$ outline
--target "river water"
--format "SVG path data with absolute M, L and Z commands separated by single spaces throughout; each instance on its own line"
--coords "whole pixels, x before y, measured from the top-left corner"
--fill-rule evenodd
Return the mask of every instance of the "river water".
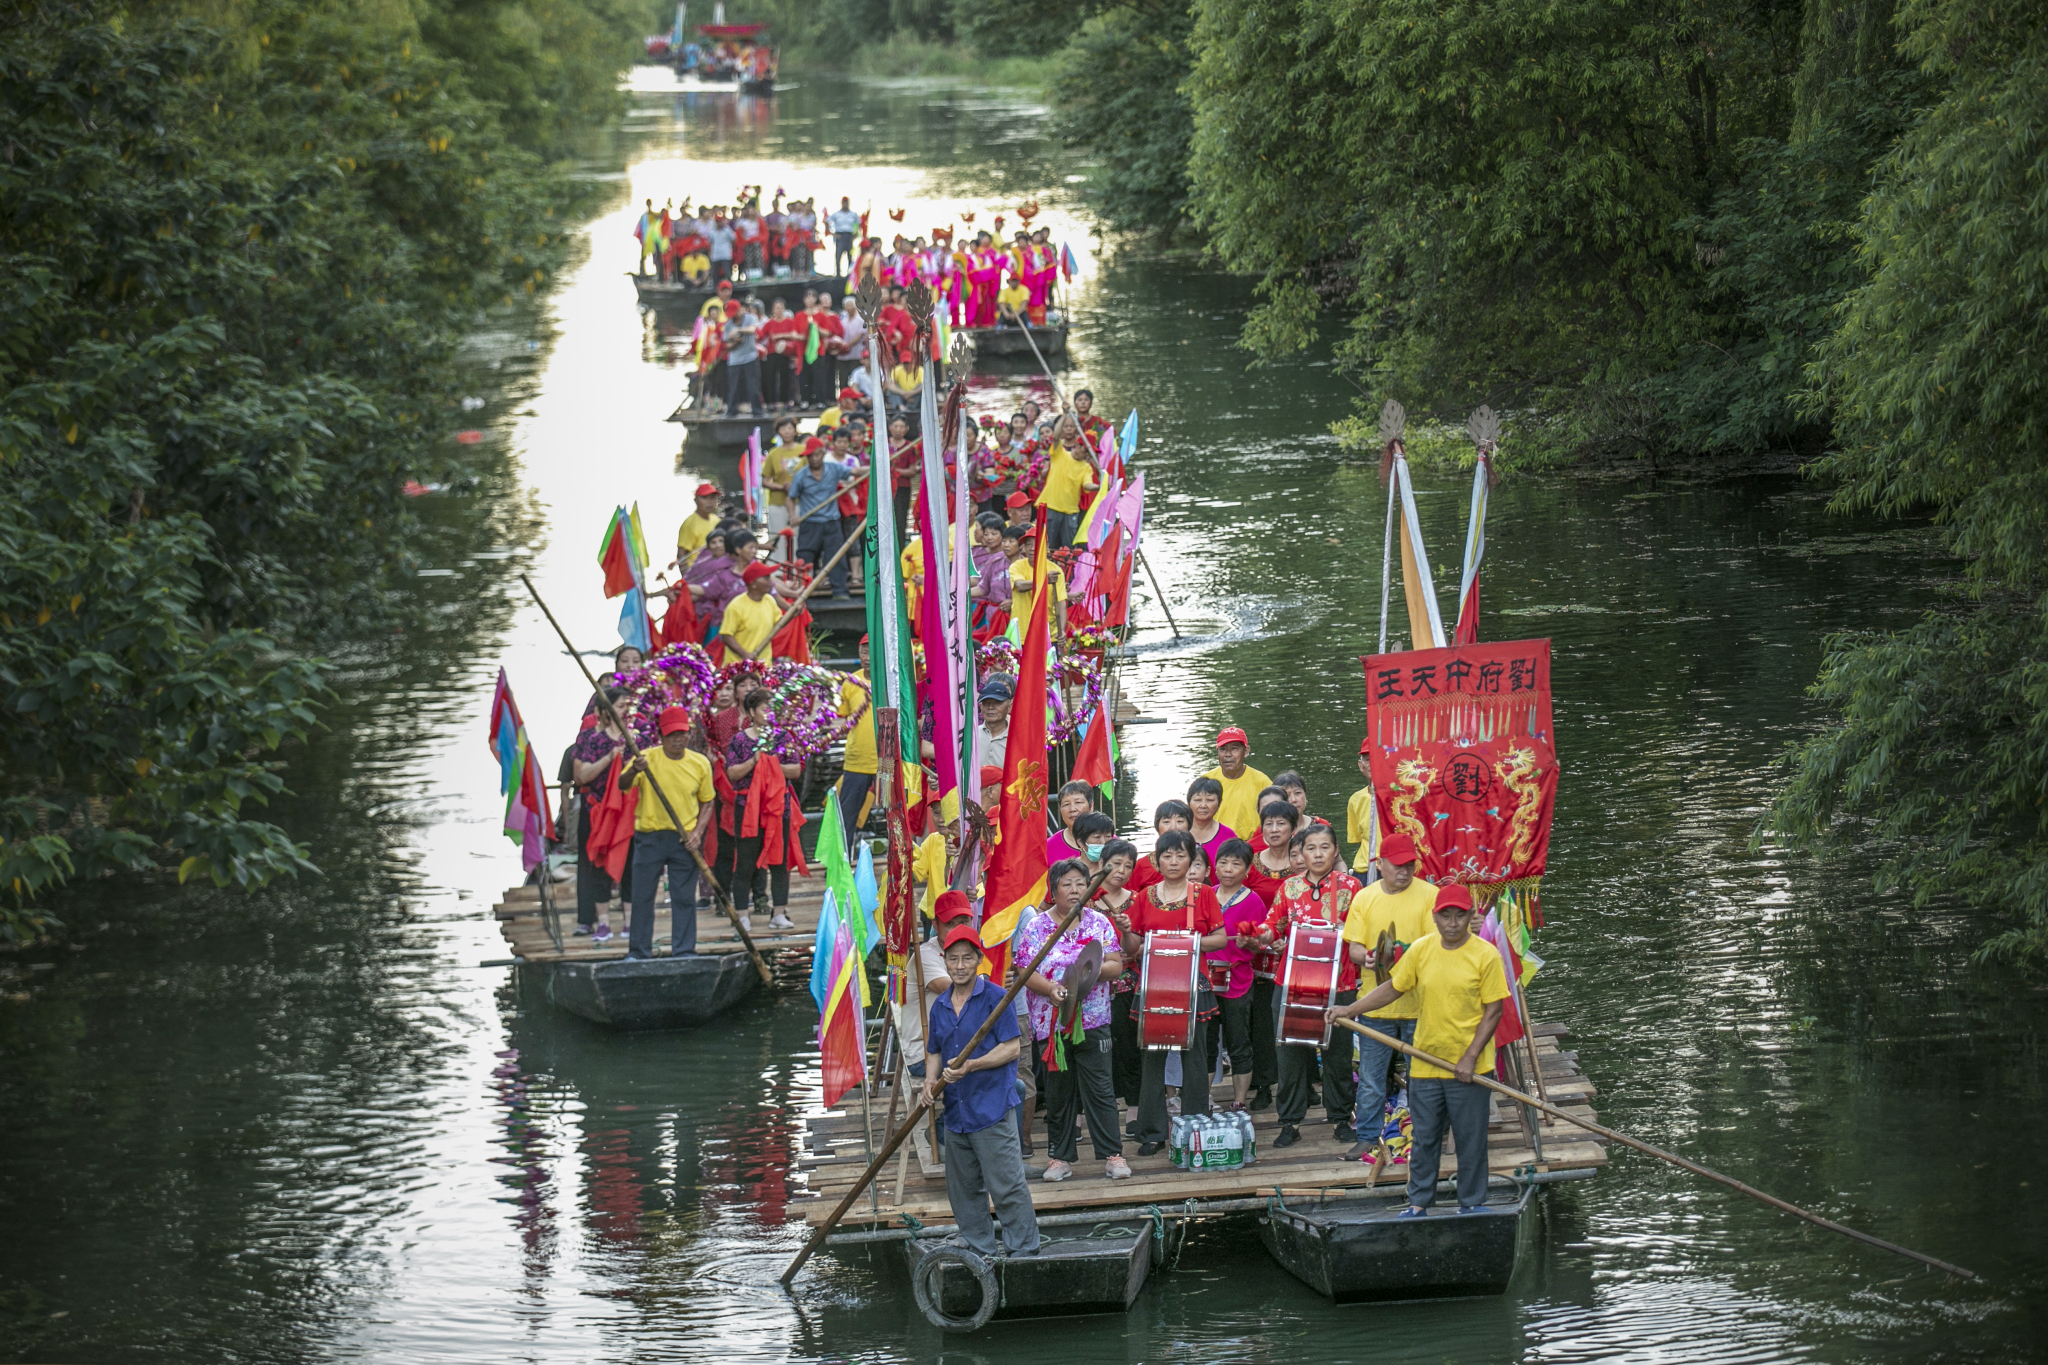
M 2047 1339 L 2041 989 L 1966 960 L 1989 929 L 1980 916 L 1872 892 L 1867 861 L 1820 863 L 1749 843 L 1784 746 L 1816 721 L 1806 688 L 1828 631 L 1896 625 L 1938 598 L 1942 567 L 1926 531 L 1830 518 L 1818 490 L 1789 477 L 1511 478 L 1493 496 L 1485 588 L 1487 638 L 1550 637 L 1563 765 L 1534 1010 L 1570 1025 L 1604 1120 L 1840 1219 L 1981 1271 L 1970 1287 L 1832 1236 L 1625 1151 L 1598 1180 L 1545 1193 L 1537 1248 L 1507 1297 L 1452 1305 L 1333 1309 L 1269 1263 L 1246 1223 L 1206 1228 L 1128 1318 L 1039 1324 L 949 1342 L 922 1321 L 879 1259 L 820 1257 L 787 1298 L 774 1280 L 801 1237 L 788 1209 L 792 1139 L 816 1095 L 813 1006 L 793 984 L 695 1032 L 616 1037 L 520 995 L 488 908 L 518 876 L 484 740 L 490 687 L 503 664 L 544 753 L 567 744 L 585 689 L 515 579 L 525 569 L 588 649 L 616 640 L 592 559 L 612 505 L 637 499 L 659 544 L 710 466 L 678 450 L 671 343 L 638 321 L 628 283 L 633 209 L 645 197 L 728 201 L 743 182 L 903 210 L 911 232 L 1038 194 L 1080 258 L 1071 375 L 1115 417 L 1137 407 L 1152 497 L 1147 545 L 1183 638 L 1143 589 L 1131 692 L 1160 723 L 1127 731 L 1126 826 L 1208 764 L 1217 727 L 1246 726 L 1260 767 L 1302 769 L 1316 809 L 1336 816 L 1355 785 L 1364 653 L 1377 631 L 1382 491 L 1326 432 L 1349 392 L 1323 361 L 1253 372 L 1229 343 L 1251 291 L 1190 257 L 1094 250 L 1072 199 L 1077 169 L 1042 134 L 1043 109 L 1012 91 L 812 78 L 769 103 L 648 88 L 590 162 L 606 198 L 584 261 L 543 308 L 475 338 L 486 472 L 467 494 L 431 499 L 437 538 L 406 630 L 347 649 L 345 693 L 278 808 L 327 875 L 256 895 L 96 885 L 56 906 L 75 933 L 0 970 L 0 1356 L 17 1361 L 917 1360 L 1886 1361 L 2041 1359 Z M 1460 553 L 1466 479 L 1422 470 L 1421 517 L 1440 565 Z M 1017 374 L 976 387 L 976 411 L 1005 411 L 1029 389 Z

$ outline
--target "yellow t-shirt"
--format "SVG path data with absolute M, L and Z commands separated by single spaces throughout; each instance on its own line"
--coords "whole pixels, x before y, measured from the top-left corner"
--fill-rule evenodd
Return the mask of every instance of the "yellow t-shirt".
M 635 777 L 634 788 L 640 794 L 635 816 L 635 832 L 649 832 L 673 829 L 668 813 L 650 785 L 650 779 L 657 781 L 684 825 L 684 834 L 694 829 L 702 804 L 711 801 L 715 794 L 711 764 L 705 756 L 693 750 L 686 750 L 683 758 L 671 760 L 661 748 L 644 751 L 649 771 Z
M 1359 845 L 1351 865 L 1354 871 L 1364 873 L 1377 853 L 1379 839 L 1377 825 L 1376 806 L 1372 787 L 1368 785 L 1355 792 L 1350 798 L 1347 807 L 1347 839 Z
M 919 392 L 923 383 L 923 366 L 899 365 L 891 370 L 891 379 L 896 388 L 907 393 Z
M 1234 831 L 1256 831 L 1261 829 L 1256 802 L 1259 793 L 1272 784 L 1266 774 L 1247 766 L 1236 780 L 1225 778 L 1220 766 L 1201 775 L 1218 780 L 1223 788 L 1223 798 L 1216 818 Z M 1240 836 L 1249 838 L 1249 833 Z
M 1051 511 L 1070 514 L 1080 511 L 1080 493 L 1095 473 L 1086 461 L 1075 456 L 1061 444 L 1055 444 L 1050 451 L 1044 486 L 1036 502 Z
M 877 742 L 873 708 L 869 691 L 849 681 L 841 686 L 838 711 L 842 717 L 860 716 L 846 735 L 843 772 L 872 775 L 877 772 Z M 864 670 L 855 675 L 865 682 L 868 675 Z
M 714 515 L 693 513 L 682 522 L 678 532 L 677 541 L 679 554 L 693 554 L 705 545 L 709 534 L 718 524 L 718 518 Z
M 1033 584 L 1033 556 L 1027 555 L 1010 565 L 1008 570 L 1012 593 L 1012 615 L 1018 622 L 1028 625 L 1031 608 Z M 1052 605 L 1066 601 L 1066 587 L 1064 575 L 1058 564 L 1048 560 L 1049 576 L 1049 589 Z M 1058 628 L 1056 620 L 1049 608 L 1048 615 L 1048 630 L 1056 632 Z
M 793 444 L 773 446 L 766 454 L 763 462 L 765 479 L 772 479 L 787 485 L 795 471 L 806 463 L 802 445 Z M 782 506 L 787 504 L 786 492 L 769 487 L 765 491 L 769 506 Z
M 1384 880 L 1365 887 L 1354 895 L 1343 925 L 1342 939 L 1373 948 L 1384 930 L 1392 930 L 1396 954 L 1394 966 L 1414 943 L 1435 932 L 1432 916 L 1438 887 L 1418 877 L 1399 896 L 1386 891 Z M 1387 1007 L 1370 1013 L 1369 1017 L 1387 1019 L 1417 1019 L 1420 1002 L 1415 995 L 1405 994 Z
M 1446 949 L 1434 931 L 1412 944 L 1393 969 L 1392 984 L 1402 992 L 1414 992 L 1419 997 L 1415 1047 L 1454 1063 L 1464 1054 L 1483 1015 L 1483 1005 L 1510 998 L 1499 950 L 1473 933 L 1456 951 Z M 1454 1079 L 1453 1072 L 1411 1058 L 1411 1078 Z M 1489 1074 L 1494 1068 L 1494 1043 L 1489 1037 L 1475 1064 L 1475 1074 Z
M 998 291 L 998 308 L 1005 315 L 1013 311 L 1020 316 L 1024 314 L 1030 296 L 1029 291 L 1020 284 L 1014 283 Z
M 909 541 L 899 555 L 899 561 L 906 585 L 922 586 L 925 568 L 921 537 Z
M 766 664 L 775 658 L 772 646 L 763 647 L 772 637 L 775 625 L 781 619 L 784 609 L 772 593 L 756 601 L 748 594 L 735 597 L 725 608 L 719 633 L 730 639 L 742 652 Z M 757 648 L 762 651 L 757 657 L 752 652 Z

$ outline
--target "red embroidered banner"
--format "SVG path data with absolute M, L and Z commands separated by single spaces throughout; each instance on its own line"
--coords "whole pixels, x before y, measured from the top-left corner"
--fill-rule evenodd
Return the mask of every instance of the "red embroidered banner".
M 1550 641 L 1535 640 L 1416 650 L 1364 657 L 1371 772 L 1381 830 L 1407 832 L 1422 852 L 1422 874 L 1431 880 L 1492 887 L 1537 878 L 1544 870 L 1558 776 L 1550 695 Z

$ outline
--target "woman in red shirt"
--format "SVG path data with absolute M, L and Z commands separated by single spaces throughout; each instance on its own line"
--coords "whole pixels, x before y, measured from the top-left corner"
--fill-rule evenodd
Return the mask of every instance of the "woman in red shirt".
M 771 300 L 769 318 L 757 327 L 757 339 L 763 352 L 762 379 L 763 399 L 770 411 L 786 411 L 795 405 L 797 395 L 796 374 L 809 324 L 808 319 L 791 315 L 784 299 Z
M 1206 964 L 1221 1005 L 1220 1017 L 1208 1027 L 1208 1049 L 1213 1056 L 1220 1044 L 1230 1056 L 1234 1096 L 1231 1108 L 1245 1110 L 1256 1069 L 1254 1035 L 1266 1033 L 1269 1053 L 1272 1049 L 1271 1030 L 1257 1027 L 1253 1021 L 1267 1017 L 1254 1015 L 1254 955 L 1269 906 L 1245 885 L 1245 877 L 1255 857 L 1245 840 L 1233 838 L 1219 846 L 1214 860 L 1215 888 L 1227 938 L 1225 947 L 1210 956 Z
M 1162 880 L 1140 892 L 1129 911 L 1129 929 L 1119 925 L 1120 944 L 1128 962 L 1143 948 L 1147 935 L 1161 931 L 1192 931 L 1201 935 L 1201 949 L 1206 952 L 1222 948 L 1226 940 L 1220 906 L 1211 886 L 1190 880 L 1189 871 L 1196 844 L 1188 833 L 1176 829 L 1160 835 L 1152 855 Z M 1140 1156 L 1155 1154 L 1168 1138 L 1168 1111 L 1165 1083 L 1167 1051 L 1146 1049 L 1143 1054 L 1137 1134 Z M 1210 1112 L 1209 1073 L 1204 1025 L 1197 1021 L 1191 1046 L 1181 1051 L 1183 1077 L 1181 1113 L 1202 1114 Z M 1205 975 L 1197 971 L 1196 1020 L 1216 1012 L 1218 1004 Z
M 1260 936 L 1270 951 L 1284 954 L 1289 931 L 1298 924 L 1318 924 L 1340 929 L 1362 883 L 1342 866 L 1335 832 L 1326 824 L 1315 824 L 1294 835 L 1306 860 L 1306 871 L 1287 877 Z M 1338 1028 L 1324 1050 L 1323 1093 L 1327 1115 L 1337 1125 L 1335 1139 L 1347 1145 L 1355 1141 L 1350 1122 L 1355 1102 L 1352 1032 Z M 1282 1128 L 1273 1145 L 1288 1147 L 1300 1139 L 1299 1126 L 1305 1118 L 1315 1050 L 1297 1043 L 1279 1046 L 1279 1117 Z M 1340 953 L 1335 1004 L 1355 1000 L 1359 974 L 1346 953 Z

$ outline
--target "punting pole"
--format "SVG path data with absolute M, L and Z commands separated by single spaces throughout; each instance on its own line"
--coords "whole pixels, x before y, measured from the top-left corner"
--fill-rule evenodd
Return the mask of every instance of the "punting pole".
M 725 890 L 720 885 L 700 850 L 689 846 L 683 824 L 658 781 L 649 783 L 698 866 L 722 911 L 726 914 L 745 950 L 749 955 L 764 985 L 773 985 L 772 971 L 744 926 Z M 520 578 L 584 675 L 620 732 L 627 752 L 636 759 L 640 752 L 633 740 L 630 729 L 619 715 L 583 659 L 526 574 L 521 572 Z M 696 913 L 694 906 L 685 907 L 675 904 L 672 891 L 671 916 Z
M 1380 621 L 1377 652 L 1383 654 L 1387 651 L 1387 634 L 1389 610 L 1397 487 L 1390 478 L 1383 556 L 1382 590 L 1380 609 Z
M 1587 1119 L 1579 1118 L 1548 1102 L 1534 1098 L 1483 1075 L 1475 1075 L 1476 1082 L 1516 1102 L 1709 1179 L 1828 1230 L 1968 1280 L 1979 1280 L 1977 1273 L 1861 1231 L 1784 1201 L 1717 1171 Z M 1455 1064 L 1348 1019 L 1333 1021 L 1359 1034 L 1445 1071 L 1455 1071 Z
M 820 1224 L 778 1280 L 786 1289 L 807 1260 L 820 1247 L 890 1156 L 904 1143 L 932 1105 L 920 1087 L 920 1095 L 902 1124 L 873 1158 L 824 1223 Z M 954 1065 L 973 1054 L 993 1026 L 995 1020 L 1011 1009 L 1015 998 L 1052 949 L 1092 899 L 1106 877 L 1107 868 L 1097 872 L 1077 903 L 1061 920 L 1055 930 L 1046 939 L 1027 967 L 1016 974 L 1016 979 L 1005 991 L 1002 1000 L 947 1065 Z M 927 1076 L 928 1082 L 944 1080 Z
M 1155 593 L 1177 641 L 1182 635 L 1172 617 L 1167 599 L 1160 586 L 1155 573 L 1140 549 L 1135 552 L 1138 561 L 1144 565 L 1148 576 L 1153 585 Z
M 815 571 L 811 579 L 793 598 L 783 614 L 776 622 L 763 644 L 745 656 L 750 659 L 757 659 L 762 651 L 772 645 L 773 639 L 802 609 L 804 604 L 816 588 L 851 550 L 855 543 L 854 536 L 860 534 L 866 524 L 868 514 L 864 513 L 836 553 Z M 858 487 L 870 477 L 873 472 L 871 468 L 845 486 L 849 489 Z M 687 590 L 686 584 L 678 584 L 679 590 Z

